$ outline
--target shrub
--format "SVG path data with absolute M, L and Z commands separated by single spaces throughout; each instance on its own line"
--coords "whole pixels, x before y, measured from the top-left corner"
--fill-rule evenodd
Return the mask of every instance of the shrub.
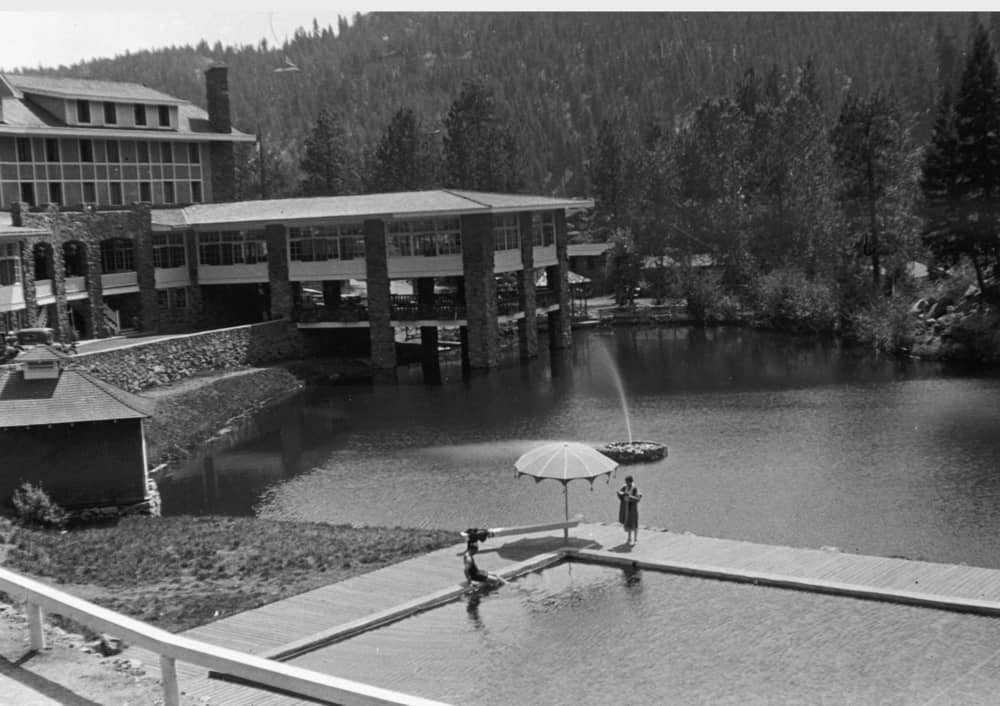
M 760 322 L 777 329 L 795 332 L 830 332 L 836 328 L 837 308 L 832 286 L 824 282 L 807 278 L 804 273 L 793 270 L 777 270 L 759 277 L 752 295 Z
M 715 276 L 690 268 L 684 268 L 679 272 L 677 281 L 678 293 L 685 300 L 688 314 L 696 323 L 707 323 L 715 317 L 726 318 L 732 315 L 737 306 L 734 300 L 726 295 L 719 281 Z
M 870 345 L 878 352 L 895 353 L 909 346 L 912 338 L 913 321 L 909 314 L 910 303 L 908 298 L 900 296 L 891 298 L 875 297 L 868 306 L 849 314 L 848 319 L 850 331 L 859 342 Z
M 24 524 L 50 528 L 61 528 L 65 526 L 68 520 L 68 513 L 53 501 L 40 484 L 36 486 L 26 482 L 16 489 L 12 497 L 12 501 L 19 519 Z

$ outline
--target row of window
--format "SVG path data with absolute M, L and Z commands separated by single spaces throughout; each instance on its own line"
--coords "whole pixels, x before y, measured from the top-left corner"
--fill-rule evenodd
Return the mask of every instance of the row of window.
M 148 113 L 151 108 L 156 110 L 159 126 L 166 127 L 171 126 L 170 113 L 170 107 L 166 105 L 148 106 L 144 104 L 133 104 L 133 121 L 136 126 L 146 126 L 148 122 Z M 103 110 L 103 125 L 118 125 L 118 107 L 124 107 L 114 102 L 106 101 L 100 104 Z M 77 99 L 76 104 L 77 122 L 83 124 L 92 124 L 92 103 L 84 99 Z
M 297 227 L 289 229 L 289 256 L 291 260 L 301 262 L 315 262 L 331 260 L 344 260 L 359 259 L 365 257 L 365 241 L 363 224 L 354 224 L 328 225 L 312 227 Z
M 461 254 L 461 227 L 459 218 L 448 218 L 446 219 L 427 219 L 390 222 L 388 226 L 388 248 L 390 256 L 430 256 Z
M 188 305 L 188 293 L 186 288 L 179 287 L 177 288 L 161 289 L 157 291 L 157 303 L 159 308 L 164 309 L 186 309 Z
M 494 225 L 494 251 L 519 250 L 521 242 L 520 221 L 518 214 L 505 214 L 496 217 Z M 536 247 L 551 246 L 555 241 L 555 222 L 554 215 L 550 213 L 532 213 L 532 244 Z
M 38 139 L 20 137 L 16 139 L 16 156 L 18 164 L 27 165 L 43 161 L 53 163 L 92 163 L 97 162 L 113 164 L 134 162 L 141 163 L 178 163 L 201 164 L 201 143 L 161 142 L 50 138 Z M 0 154 L 0 161 L 13 161 L 13 155 Z
M 0 286 L 9 286 L 21 283 L 20 251 L 20 247 L 18 243 L 0 243 Z
M 125 201 L 122 181 L 99 182 L 85 181 L 79 183 L 67 184 L 64 191 L 64 182 L 51 182 L 39 184 L 28 182 L 20 182 L 20 200 L 34 206 L 44 203 L 60 204 L 71 203 L 123 205 Z M 178 202 L 177 188 L 174 181 L 166 180 L 156 183 L 149 181 L 142 181 L 128 185 L 139 202 L 172 204 Z M 184 202 L 199 203 L 203 202 L 202 181 L 191 181 L 184 185 L 188 190 L 189 199 L 184 199 Z
M 266 262 L 267 256 L 267 249 L 263 230 L 207 232 L 198 234 L 199 250 L 199 265 L 230 265 L 243 264 L 250 265 Z

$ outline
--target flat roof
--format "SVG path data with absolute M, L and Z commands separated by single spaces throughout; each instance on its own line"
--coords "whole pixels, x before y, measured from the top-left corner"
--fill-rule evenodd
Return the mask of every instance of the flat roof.
M 164 230 L 234 226 L 261 227 L 270 224 L 304 223 L 330 221 L 355 221 L 366 218 L 400 219 L 404 218 L 454 216 L 482 213 L 495 213 L 548 210 L 571 210 L 593 208 L 593 200 L 451 190 L 429 190 L 375 194 L 279 199 L 193 205 L 178 209 L 154 209 L 151 215 L 154 228 Z

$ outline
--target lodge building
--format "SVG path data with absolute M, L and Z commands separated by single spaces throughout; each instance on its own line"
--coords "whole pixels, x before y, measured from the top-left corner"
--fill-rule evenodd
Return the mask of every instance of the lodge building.
M 188 331 L 280 318 L 295 321 L 299 329 L 366 329 L 373 365 L 387 369 L 396 366 L 396 328 L 419 326 L 426 350 L 437 350 L 437 332 L 442 325 L 460 328 L 464 356 L 472 367 L 490 368 L 497 362 L 500 321 L 518 321 L 522 356 L 537 355 L 537 317 L 547 317 L 553 347 L 569 345 L 569 306 L 566 213 L 594 205 L 584 200 L 448 190 L 234 202 L 233 145 L 256 140 L 231 126 L 226 67 L 206 70 L 207 111 L 140 85 L 0 74 L 0 211 L 10 215 L 0 221 L 0 331 L 48 325 L 61 337 L 100 338 L 131 328 L 160 332 Z M 351 282 L 364 282 L 364 297 L 352 296 Z M 536 288 L 536 274 L 544 268 L 546 288 Z

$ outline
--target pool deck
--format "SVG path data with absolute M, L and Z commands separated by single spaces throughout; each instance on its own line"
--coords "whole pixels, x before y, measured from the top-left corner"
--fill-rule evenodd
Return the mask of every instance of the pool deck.
M 642 527 L 637 545 L 626 546 L 622 528 L 616 524 L 582 524 L 571 531 L 568 547 L 559 531 L 491 539 L 483 543 L 477 561 L 483 569 L 511 577 L 560 561 L 566 549 L 576 560 L 667 571 L 719 579 L 919 605 L 934 608 L 1000 616 L 1000 570 L 843 553 L 830 550 L 787 547 L 707 537 Z M 465 544 L 458 544 L 187 631 L 183 635 L 217 645 L 295 663 L 295 657 L 313 647 L 331 643 L 454 599 L 468 590 L 463 581 L 461 555 Z M 179 689 L 209 706 L 286 706 L 313 703 L 214 678 L 200 668 L 178 662 Z M 159 676 L 157 656 L 131 647 L 121 656 L 141 660 L 149 673 Z

